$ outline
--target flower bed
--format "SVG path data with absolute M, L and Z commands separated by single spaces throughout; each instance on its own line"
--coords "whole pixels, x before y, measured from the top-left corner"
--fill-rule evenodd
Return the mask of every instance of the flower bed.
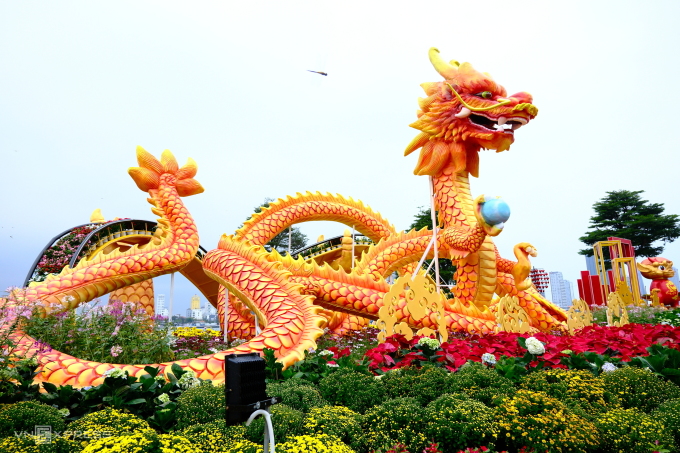
M 282 403 L 272 407 L 278 452 L 480 453 L 607 452 L 677 452 L 680 440 L 680 328 L 667 324 L 632 324 L 619 328 L 596 326 L 583 329 L 575 336 L 540 333 L 530 336 L 505 333 L 484 336 L 455 333 L 444 345 L 431 338 L 394 336 L 376 346 L 374 328 L 364 329 L 342 339 L 330 337 L 319 341 L 320 349 L 309 352 L 303 360 L 284 371 L 267 349 L 268 395 L 281 397 Z M 191 373 L 176 366 L 167 378 L 148 366 L 146 376 L 136 379 L 121 371 L 110 372 L 101 386 L 83 389 L 32 384 L 36 363 L 26 359 L 9 368 L 0 366 L 0 434 L 0 452 L 124 452 L 134 447 L 145 452 L 262 452 L 262 419 L 249 427 L 224 425 L 224 388 L 198 379 Z M 218 332 L 179 328 L 172 336 L 175 352 L 185 345 L 192 356 L 210 348 L 224 348 Z M 30 427 L 49 424 L 61 433 L 46 443 Z M 137 335 L 149 329 L 149 325 L 139 321 Z M 116 342 L 124 351 L 135 342 Z

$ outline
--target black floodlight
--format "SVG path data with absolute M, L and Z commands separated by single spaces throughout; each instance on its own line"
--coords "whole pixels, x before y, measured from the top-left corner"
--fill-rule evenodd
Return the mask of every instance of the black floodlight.
M 226 420 L 227 425 L 234 425 L 246 421 L 253 412 L 259 409 L 265 410 L 270 406 L 278 402 L 276 398 L 268 398 L 266 394 L 265 371 L 265 361 L 256 353 L 249 353 L 245 354 L 229 354 L 225 356 L 224 372 L 225 376 Z

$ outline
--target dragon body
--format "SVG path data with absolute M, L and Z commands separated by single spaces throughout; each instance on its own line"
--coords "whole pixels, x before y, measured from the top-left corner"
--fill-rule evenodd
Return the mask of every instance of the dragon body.
M 229 291 L 231 301 L 227 306 L 223 290 L 216 305 L 221 315 L 227 309 L 229 333 L 251 338 L 248 342 L 230 350 L 176 363 L 194 370 L 199 378 L 223 380 L 222 366 L 225 353 L 262 351 L 265 347 L 273 349 L 286 367 L 303 357 L 328 324 L 339 329 L 359 325 L 358 319 L 375 319 L 390 286 L 385 279 L 393 273 L 413 273 L 424 254 L 433 259 L 432 230 L 400 232 L 364 203 L 336 195 L 308 192 L 276 201 L 252 216 L 233 236 L 223 235 L 216 249 L 207 253 L 203 260 L 204 272 Z M 483 333 L 495 330 L 493 294 L 517 296 L 536 329 L 558 329 L 566 318 L 564 312 L 544 299 L 524 279 L 518 287 L 513 276 L 523 276 L 526 260 L 519 263 L 501 258 L 491 238 L 502 231 L 504 219 L 488 215 L 485 197 L 472 198 L 468 176 L 477 176 L 480 149 L 508 150 L 514 139 L 514 130 L 532 120 L 538 112 L 528 93 L 509 95 L 487 75 L 475 71 L 470 64 L 444 63 L 436 49 L 430 49 L 430 60 L 445 81 L 422 85 L 428 97 L 419 100 L 418 120 L 410 126 L 421 131 L 406 149 L 405 154 L 421 149 L 415 173 L 430 176 L 438 219 L 436 244 L 439 256 L 451 258 L 456 266 L 454 298 L 446 301 L 444 318 L 448 329 Z M 46 311 L 64 310 L 95 297 L 180 269 L 192 259 L 198 247 L 197 229 L 180 197 L 202 193 L 201 185 L 194 178 L 197 168 L 193 160 L 180 169 L 170 151 L 163 152 L 160 161 L 139 147 L 137 154 L 139 166 L 128 171 L 140 189 L 149 193 L 153 212 L 160 216 L 158 232 L 148 244 L 96 254 L 28 289 L 28 297 L 43 304 Z M 269 252 L 262 246 L 290 225 L 312 220 L 332 220 L 348 225 L 376 242 L 357 260 L 352 256 L 333 266 Z M 143 374 L 144 365 L 104 364 L 86 361 L 55 351 L 36 354 L 41 364 L 41 379 L 57 384 L 97 385 L 107 370 L 120 367 L 133 375 Z M 434 318 L 412 319 L 403 299 L 396 304 L 396 317 L 416 327 L 434 327 Z M 32 338 L 21 339 L 23 353 L 35 352 Z M 255 317 L 262 329 L 257 335 L 254 328 Z

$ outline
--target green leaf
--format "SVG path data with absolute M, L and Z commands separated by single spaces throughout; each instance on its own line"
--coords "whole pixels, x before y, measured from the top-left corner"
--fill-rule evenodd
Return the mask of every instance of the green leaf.
M 524 349 L 527 349 L 526 342 L 526 338 L 519 336 L 518 335 L 517 340 L 518 344 Z
M 147 402 L 147 400 L 143 398 L 139 398 L 126 402 L 125 404 L 129 405 L 133 405 L 145 403 Z
M 53 384 L 48 382 L 43 382 L 42 385 L 45 390 L 49 393 L 55 393 L 57 392 L 57 388 L 56 385 Z
M 171 370 L 174 375 L 179 379 L 185 372 L 177 363 L 173 363 L 171 367 Z
M 160 371 L 160 367 L 145 366 L 144 369 L 151 377 L 153 377 L 157 376 Z

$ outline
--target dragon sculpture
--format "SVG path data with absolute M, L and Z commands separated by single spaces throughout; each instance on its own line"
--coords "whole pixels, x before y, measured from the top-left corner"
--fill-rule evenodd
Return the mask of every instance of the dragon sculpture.
M 395 272 L 413 272 L 424 253 L 432 259 L 433 249 L 427 249 L 434 233 L 428 229 L 400 232 L 364 203 L 337 195 L 310 192 L 277 200 L 245 222 L 233 235 L 223 235 L 216 249 L 207 253 L 203 260 L 204 271 L 238 299 L 225 308 L 224 292 L 217 302 L 221 313 L 228 309 L 230 333 L 236 331 L 252 337 L 248 342 L 227 351 L 177 362 L 180 366 L 194 370 L 199 378 L 223 380 L 222 364 L 226 353 L 260 351 L 265 347 L 274 349 L 285 367 L 304 357 L 304 353 L 322 335 L 324 326 L 341 312 L 340 322 L 354 323 L 357 318 L 375 319 L 390 286 L 385 278 Z M 500 257 L 490 237 L 500 234 L 507 216 L 490 216 L 484 213 L 485 197 L 471 197 L 469 175 L 478 176 L 480 149 L 508 150 L 514 139 L 514 130 L 530 122 L 538 113 L 528 93 L 510 95 L 488 75 L 477 72 L 469 63 L 444 62 L 436 49 L 430 49 L 429 58 L 444 81 L 423 84 L 427 97 L 419 100 L 418 120 L 410 126 L 421 131 L 406 149 L 405 155 L 421 149 L 415 173 L 431 177 L 438 220 L 437 248 L 441 256 L 448 256 L 456 265 L 454 297 L 446 301 L 446 328 L 480 333 L 494 331 L 496 323 L 493 311 L 493 294 L 516 296 L 537 330 L 562 328 L 567 315 L 524 281 L 517 287 L 512 274 L 526 278 L 527 255 L 534 253 L 529 243 L 516 250 L 520 263 Z M 149 194 L 153 212 L 160 217 L 156 234 L 148 244 L 98 253 L 26 289 L 28 298 L 41 304 L 45 312 L 65 310 L 102 295 L 183 268 L 195 254 L 199 244 L 197 229 L 181 198 L 204 191 L 194 178 L 198 166 L 191 160 L 181 168 L 168 150 L 158 160 L 140 147 L 137 151 L 138 166 L 128 171 L 139 188 Z M 290 225 L 312 220 L 329 220 L 344 223 L 373 240 L 376 244 L 351 265 L 330 266 L 269 252 L 262 246 Z M 40 364 L 39 379 L 57 384 L 98 385 L 107 369 L 120 368 L 135 376 L 144 374 L 144 366 L 88 362 L 57 351 L 37 352 L 33 338 L 21 337 L 19 353 L 36 355 Z M 403 299 L 397 306 L 396 317 L 416 327 L 431 327 L 436 322 L 433 316 L 418 320 L 410 318 Z M 251 311 L 262 327 L 260 334 L 253 334 Z
M 672 261 L 666 258 L 660 257 L 651 257 L 643 260 L 637 264 L 638 269 L 645 278 L 653 280 L 650 286 L 650 293 L 658 295 L 659 303 L 667 307 L 678 307 L 680 304 L 680 296 L 677 288 L 674 283 L 670 280 L 675 274 Z

